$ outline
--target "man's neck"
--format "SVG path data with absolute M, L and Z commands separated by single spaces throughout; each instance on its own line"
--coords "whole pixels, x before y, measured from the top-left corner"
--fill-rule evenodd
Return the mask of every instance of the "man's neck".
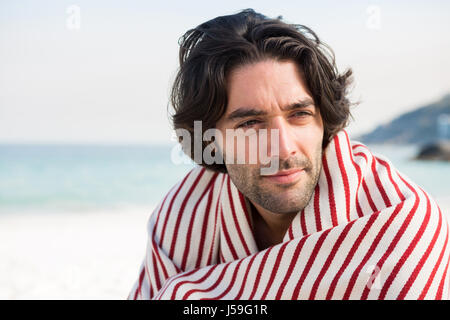
M 250 201 L 253 221 L 253 231 L 255 240 L 259 250 L 263 250 L 271 246 L 281 243 L 293 219 L 298 213 L 274 213 L 269 211 Z

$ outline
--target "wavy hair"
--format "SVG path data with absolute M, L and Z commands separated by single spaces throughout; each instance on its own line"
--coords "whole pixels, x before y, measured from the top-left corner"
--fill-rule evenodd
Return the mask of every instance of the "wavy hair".
M 234 68 L 271 58 L 280 61 L 295 61 L 304 74 L 306 83 L 320 112 L 324 125 L 323 147 L 327 146 L 329 142 L 336 133 L 348 125 L 351 104 L 347 96 L 352 79 L 352 70 L 348 69 L 343 75 L 338 72 L 333 51 L 309 28 L 303 25 L 285 23 L 281 17 L 271 19 L 251 9 L 246 9 L 236 14 L 217 17 L 187 31 L 180 39 L 179 61 L 180 65 L 172 87 L 170 101 L 174 111 L 171 118 L 174 129 L 187 129 L 194 137 L 194 121 L 202 121 L 202 133 L 208 129 L 214 128 L 217 122 L 225 114 L 227 103 L 227 77 Z M 225 164 L 200 164 L 215 171 L 226 172 Z M 194 141 L 192 141 L 189 156 L 194 159 Z M 203 150 L 210 142 L 203 142 Z

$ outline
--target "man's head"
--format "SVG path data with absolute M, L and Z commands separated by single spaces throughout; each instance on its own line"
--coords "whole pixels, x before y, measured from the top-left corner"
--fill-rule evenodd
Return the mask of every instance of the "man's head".
M 279 167 L 269 175 L 262 174 L 260 169 L 263 165 L 260 160 L 253 164 L 249 163 L 240 164 L 232 158 L 230 163 L 225 163 L 229 175 L 236 186 L 252 203 L 272 212 L 285 213 L 294 213 L 304 208 L 308 203 L 318 179 L 321 165 L 323 136 L 324 132 L 323 121 L 296 63 L 290 60 L 278 61 L 269 59 L 235 68 L 230 74 L 228 81 L 228 105 L 224 115 L 215 126 L 222 132 L 239 129 L 243 130 L 242 135 L 247 134 L 256 136 L 256 144 L 252 147 L 250 138 L 239 151 L 233 143 L 230 147 L 236 149 L 236 153 L 244 153 L 247 160 L 251 152 L 259 154 L 260 129 L 266 129 L 270 137 L 276 129 L 277 137 L 274 141 L 268 136 L 268 150 L 272 150 L 272 143 L 277 144 L 276 155 L 269 153 L 270 157 L 277 157 Z M 219 141 L 218 144 L 225 157 L 228 153 L 226 141 Z
M 225 135 L 227 129 L 258 130 L 263 129 L 276 130 L 278 134 L 277 140 L 279 164 L 277 172 L 271 176 L 261 175 L 262 161 L 253 164 L 219 163 L 209 164 L 199 163 L 210 169 L 228 173 L 239 190 L 255 204 L 273 212 L 298 212 L 308 203 L 318 179 L 321 166 L 322 150 L 336 133 L 347 125 L 350 114 L 350 104 L 346 96 L 351 74 L 351 69 L 342 75 L 338 74 L 332 51 L 326 47 L 310 29 L 304 26 L 286 24 L 279 19 L 270 19 L 251 10 L 246 10 L 234 15 L 218 17 L 190 30 L 182 37 L 180 45 L 180 69 L 175 80 L 171 98 L 174 109 L 173 122 L 175 129 L 186 129 L 194 136 L 194 121 L 201 121 L 203 131 L 216 127 Z M 216 141 L 221 153 L 226 156 L 228 151 L 223 142 Z M 194 138 L 192 141 L 190 156 L 194 159 Z M 246 146 L 244 153 L 255 152 Z M 206 141 L 203 148 L 211 143 Z

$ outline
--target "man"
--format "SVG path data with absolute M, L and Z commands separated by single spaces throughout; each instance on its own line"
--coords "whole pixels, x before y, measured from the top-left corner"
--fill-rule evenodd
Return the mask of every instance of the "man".
M 148 227 L 149 239 L 147 252 L 138 279 L 128 298 L 140 299 L 438 299 L 447 297 L 449 288 L 448 273 L 448 221 L 428 194 L 397 171 L 388 160 L 375 156 L 363 144 L 351 143 L 345 130 L 350 114 L 350 103 L 346 96 L 352 72 L 339 74 L 331 52 L 308 27 L 287 24 L 279 19 L 270 19 L 250 9 L 234 15 L 218 17 L 186 32 L 180 45 L 180 68 L 172 90 L 173 122 L 185 150 L 200 166 L 194 169 L 169 192 L 151 216 Z M 270 161 L 263 160 L 265 153 Z

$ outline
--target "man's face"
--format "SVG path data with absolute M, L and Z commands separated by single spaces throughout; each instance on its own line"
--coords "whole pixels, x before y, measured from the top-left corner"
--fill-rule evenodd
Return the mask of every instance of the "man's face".
M 261 207 L 273 213 L 295 213 L 301 211 L 308 203 L 316 186 L 321 168 L 323 130 L 323 124 L 319 109 L 315 107 L 312 96 L 309 92 L 300 70 L 294 62 L 286 61 L 265 60 L 260 62 L 239 67 L 231 72 L 228 79 L 228 105 L 225 113 L 216 126 L 225 138 L 227 129 L 241 129 L 245 132 L 254 132 L 260 140 L 259 133 L 265 129 L 269 132 L 268 143 L 269 156 L 279 158 L 279 168 L 269 175 L 262 175 L 260 169 L 268 165 L 263 164 L 260 157 L 253 163 L 238 164 L 237 160 L 225 162 L 230 177 L 238 189 L 257 207 Z M 247 158 L 257 149 L 250 145 L 250 138 L 242 150 L 234 150 L 234 154 L 239 155 L 246 154 Z M 225 158 L 230 149 L 226 147 L 225 141 L 219 141 L 219 147 Z M 278 155 L 270 153 L 272 143 L 277 143 Z M 271 134 L 275 128 L 278 132 L 278 138 L 271 142 Z

